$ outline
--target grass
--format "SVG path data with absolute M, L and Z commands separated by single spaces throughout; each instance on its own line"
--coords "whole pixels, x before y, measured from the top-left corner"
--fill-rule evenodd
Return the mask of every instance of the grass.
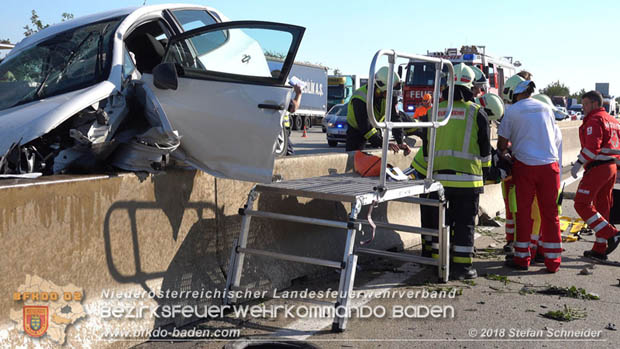
M 585 318 L 587 316 L 585 310 L 571 308 L 564 304 L 564 309 L 554 311 L 550 311 L 541 315 L 546 318 L 551 319 L 558 321 L 564 321 L 566 322 Z
M 509 280 L 507 276 L 503 275 L 493 274 L 488 274 L 484 277 L 489 280 L 499 281 L 504 283 L 504 285 L 506 285 L 512 281 L 510 280 Z
M 478 249 L 476 255 L 477 258 L 482 259 L 496 259 L 501 256 L 503 255 L 503 251 L 500 249 L 489 248 L 485 248 L 483 249 Z
M 506 219 L 499 216 L 497 216 L 492 219 L 498 222 L 505 223 L 506 221 Z
M 545 289 L 535 292 L 537 293 L 547 295 L 557 295 L 562 297 L 566 297 L 587 300 L 599 300 L 600 298 L 597 294 L 588 293 L 585 289 L 574 287 L 576 286 L 566 287 L 550 286 Z

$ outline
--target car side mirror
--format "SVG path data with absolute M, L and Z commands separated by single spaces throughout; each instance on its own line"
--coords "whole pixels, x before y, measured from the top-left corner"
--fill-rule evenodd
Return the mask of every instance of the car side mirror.
M 154 84 L 156 88 L 163 89 L 167 89 L 176 90 L 178 87 L 178 74 L 174 63 L 161 63 L 156 66 L 153 70 Z

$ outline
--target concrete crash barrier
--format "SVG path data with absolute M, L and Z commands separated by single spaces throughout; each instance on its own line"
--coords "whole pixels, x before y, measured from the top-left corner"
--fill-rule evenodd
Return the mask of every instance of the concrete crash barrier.
M 221 297 L 206 291 L 223 292 L 232 242 L 238 235 L 241 220 L 237 210 L 244 204 L 252 183 L 217 178 L 198 171 L 171 170 L 166 173 L 141 181 L 135 174 L 45 177 L 34 180 L 6 180 L 0 182 L 0 221 L 2 274 L 0 280 L 6 292 L 0 300 L 0 341 L 11 347 L 30 346 L 35 341 L 53 347 L 63 343 L 79 348 L 87 342 L 94 347 L 128 347 L 137 343 L 124 340 L 120 330 L 147 333 L 155 328 L 186 325 L 198 318 L 170 313 L 171 306 L 221 304 Z M 255 218 L 252 223 L 248 246 L 313 257 L 340 260 L 345 237 L 344 231 L 306 225 Z M 249 255 L 241 284 L 256 290 L 282 289 L 290 285 L 292 280 L 309 274 L 325 272 L 324 268 Z M 288 180 L 353 171 L 353 153 L 292 157 L 277 160 L 274 173 Z M 264 195 L 258 199 L 257 208 L 276 208 L 285 213 L 332 219 L 345 220 L 351 204 Z M 393 202 L 373 210 L 374 221 L 386 220 L 392 223 L 419 222 L 419 209 L 413 205 Z M 48 305 L 48 332 L 38 340 L 24 333 L 24 305 Z M 371 248 L 404 249 L 419 244 L 419 235 L 379 230 Z M 562 127 L 564 138 L 564 165 L 575 159 L 579 148 L 576 124 Z M 488 212 L 504 211 L 499 184 L 486 187 L 479 203 Z M 412 156 L 390 155 L 389 162 L 403 169 L 408 166 Z M 198 292 L 183 298 L 182 292 Z M 144 306 L 142 313 L 132 307 Z

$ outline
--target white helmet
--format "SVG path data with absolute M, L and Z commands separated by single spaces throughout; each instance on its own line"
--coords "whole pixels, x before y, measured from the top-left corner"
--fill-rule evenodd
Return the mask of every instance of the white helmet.
M 508 79 L 504 84 L 504 88 L 501 92 L 501 96 L 505 103 L 507 103 L 512 104 L 512 100 L 514 96 L 514 90 L 518 84 L 525 80 L 524 78 L 518 75 L 514 75 Z
M 375 75 L 375 84 L 381 92 L 387 91 L 388 78 L 389 68 L 384 66 L 377 71 Z M 393 89 L 398 90 L 400 89 L 400 78 L 394 71 L 393 76 Z
M 455 80 L 455 85 L 460 85 L 464 86 L 468 88 L 473 88 L 473 83 L 475 76 L 475 72 L 468 66 L 463 63 L 460 63 L 454 66 Z
M 554 106 L 550 97 L 544 94 L 536 94 L 531 97 L 550 106 L 553 108 Z
M 469 67 L 474 71 L 475 75 L 473 85 L 483 86 L 487 84 L 487 78 L 483 71 L 474 65 Z
M 498 120 L 503 116 L 504 112 L 504 104 L 499 96 L 491 93 L 487 93 L 475 99 L 476 104 L 478 104 L 483 108 L 484 108 L 488 116 L 488 120 Z

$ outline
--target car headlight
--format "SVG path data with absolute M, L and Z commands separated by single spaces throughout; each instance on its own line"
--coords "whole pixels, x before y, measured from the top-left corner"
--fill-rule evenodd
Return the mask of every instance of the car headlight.
M 336 125 L 332 122 L 329 122 L 328 125 L 328 127 L 333 127 Z

